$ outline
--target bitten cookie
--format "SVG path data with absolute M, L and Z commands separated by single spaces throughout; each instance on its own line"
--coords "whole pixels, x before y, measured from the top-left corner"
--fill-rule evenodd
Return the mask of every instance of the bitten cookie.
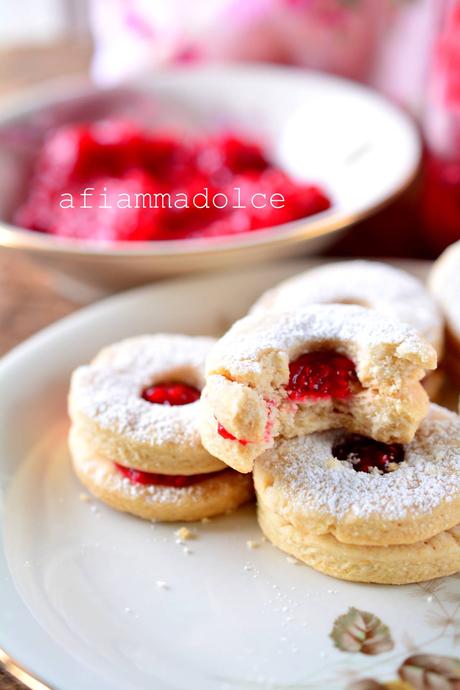
M 202 448 L 198 428 L 198 413 L 204 377 L 204 359 L 215 341 L 209 338 L 189 337 L 177 335 L 153 335 L 128 339 L 103 349 L 89 365 L 80 367 L 73 373 L 69 397 L 69 410 L 72 422 L 69 443 L 76 474 L 88 489 L 112 507 L 149 519 L 162 520 L 193 520 L 229 511 L 249 500 L 253 494 L 251 479 L 237 474 Z
M 329 534 L 340 542 L 357 545 L 378 546 L 411 544 L 427 540 L 444 531 L 451 529 L 460 523 L 460 416 L 446 409 L 432 404 L 428 415 L 421 424 L 413 440 L 405 445 L 383 443 L 337 430 L 281 441 L 255 461 L 254 480 L 259 502 L 267 509 L 279 515 L 302 533 L 319 536 Z
M 278 547 L 321 572 L 346 580 L 393 584 L 404 584 L 449 575 L 460 571 L 460 416 L 432 404 L 428 417 L 422 423 L 413 441 L 406 445 L 386 445 L 339 430 L 314 434 L 308 437 L 282 441 L 255 461 L 254 474 L 258 503 L 259 523 L 264 534 Z
M 412 329 L 366 308 L 349 305 L 315 305 L 291 312 L 250 315 L 237 322 L 210 352 L 207 361 L 206 385 L 202 395 L 200 430 L 203 444 L 209 452 L 240 472 L 249 472 L 256 457 L 272 445 L 277 437 L 290 438 L 332 428 L 342 428 L 390 443 L 411 441 L 419 424 L 428 411 L 428 398 L 420 382 L 426 371 L 436 367 L 436 351 Z
M 314 304 L 342 303 L 360 305 L 377 311 L 383 315 L 400 321 L 412 327 L 436 349 L 439 358 L 443 355 L 444 325 L 441 311 L 431 294 L 418 279 L 404 271 L 387 264 L 379 262 L 358 260 L 332 263 L 317 267 L 286 280 L 263 294 L 251 308 L 250 314 L 295 309 Z
M 437 300 L 445 316 L 447 331 L 447 350 L 445 363 L 446 368 L 460 386 L 460 265 L 460 241 L 449 247 L 434 264 L 429 279 L 429 286 L 433 295 Z

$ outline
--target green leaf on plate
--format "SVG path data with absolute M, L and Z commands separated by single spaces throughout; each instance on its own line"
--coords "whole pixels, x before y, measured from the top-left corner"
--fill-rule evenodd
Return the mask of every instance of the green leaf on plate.
M 411 656 L 404 661 L 398 671 L 400 678 L 412 686 L 416 690 L 460 690 L 460 659 L 458 658 L 428 654 L 421 654 Z
M 334 642 L 335 646 L 342 651 L 353 653 L 360 653 L 368 655 L 376 655 L 393 649 L 394 645 L 388 626 L 384 625 L 378 617 L 371 613 L 351 607 L 346 614 L 341 616 L 336 619 L 330 636 Z

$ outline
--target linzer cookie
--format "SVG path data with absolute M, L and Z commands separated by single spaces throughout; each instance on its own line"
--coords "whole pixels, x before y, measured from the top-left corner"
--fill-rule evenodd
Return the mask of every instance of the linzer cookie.
M 207 359 L 206 385 L 202 396 L 200 429 L 203 445 L 213 455 L 239 471 L 250 472 L 256 457 L 272 446 L 277 437 L 291 438 L 329 429 L 341 428 L 387 443 L 406 443 L 412 440 L 418 426 L 428 411 L 428 398 L 420 382 L 426 371 L 436 368 L 436 351 L 417 332 L 372 310 L 352 305 L 315 305 L 289 312 L 250 315 L 237 322 L 213 348 Z
M 256 313 L 291 310 L 314 304 L 340 303 L 361 305 L 375 310 L 387 317 L 403 322 L 412 327 L 436 349 L 439 361 L 444 353 L 444 322 L 441 310 L 428 290 L 418 279 L 404 271 L 390 265 L 375 261 L 353 260 L 322 265 L 288 279 L 263 294 L 251 308 L 250 313 Z M 435 398 L 440 391 L 444 378 L 442 370 L 438 370 L 429 374 L 422 382 L 430 397 Z
M 371 439 L 348 434 L 342 430 L 330 431 L 278 442 L 275 447 L 256 460 L 254 477 L 259 507 L 259 521 L 266 536 L 278 547 L 322 572 L 348 580 L 401 584 L 447 575 L 460 571 L 460 416 L 432 404 L 429 413 L 411 443 L 385 445 Z
M 69 410 L 72 421 L 70 444 L 75 470 L 81 481 L 97 496 L 113 507 L 150 519 L 167 520 L 194 520 L 234 509 L 251 498 L 252 488 L 250 480 L 232 471 L 202 447 L 198 429 L 198 407 L 204 380 L 204 360 L 213 344 L 213 339 L 172 335 L 155 335 L 129 339 L 102 350 L 90 365 L 79 367 L 73 374 L 69 399 Z
M 418 279 L 404 271 L 384 263 L 360 260 L 353 260 L 323 265 L 292 277 L 264 293 L 251 308 L 250 313 L 256 313 L 292 310 L 314 304 L 330 304 L 335 303 L 354 304 L 373 309 L 385 316 L 405 323 L 413 328 L 435 348 L 440 359 L 443 353 L 444 327 L 442 313 L 435 300 L 427 289 Z

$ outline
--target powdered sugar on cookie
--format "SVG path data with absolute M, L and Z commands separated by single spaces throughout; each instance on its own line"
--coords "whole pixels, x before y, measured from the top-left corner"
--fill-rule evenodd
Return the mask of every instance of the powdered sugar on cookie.
M 78 368 L 73 375 L 71 393 L 71 406 L 94 421 L 102 428 L 126 435 L 138 442 L 149 443 L 153 441 L 158 445 L 173 443 L 196 444 L 200 443 L 197 425 L 197 404 L 173 406 L 151 404 L 142 398 L 142 391 L 149 385 L 170 380 L 178 380 L 201 389 L 204 384 L 204 361 L 214 342 L 212 338 L 190 338 L 185 336 L 155 335 L 129 339 L 101 351 L 92 363 Z
M 405 446 L 405 460 L 392 472 L 385 474 L 357 472 L 346 462 L 336 461 L 332 455 L 332 446 L 344 433 L 340 431 L 324 432 L 287 441 L 281 441 L 275 449 L 266 453 L 258 459 L 257 464 L 274 479 L 274 485 L 268 490 L 279 492 L 286 498 L 286 512 L 302 511 L 307 506 L 312 510 L 342 519 L 349 514 L 362 518 L 378 515 L 384 520 L 396 521 L 422 514 L 427 514 L 444 502 L 448 502 L 458 498 L 460 493 L 460 417 L 432 404 L 429 416 L 424 420 L 413 442 Z
M 246 377 L 250 374 L 257 375 L 261 373 L 264 359 L 271 353 L 287 352 L 292 359 L 303 352 L 306 344 L 318 343 L 322 349 L 329 344 L 338 351 L 342 351 L 345 342 L 354 350 L 388 347 L 395 357 L 425 369 L 434 369 L 436 365 L 436 352 L 412 328 L 360 306 L 342 305 L 314 305 L 288 312 L 251 315 L 235 323 L 213 349 L 207 360 L 207 374 L 227 372 L 230 377 Z
M 387 264 L 358 260 L 324 265 L 288 279 L 266 293 L 255 303 L 250 312 L 254 314 L 273 311 L 281 311 L 297 309 L 312 304 L 345 303 L 359 305 L 374 309 L 384 316 L 401 321 L 412 327 L 440 352 L 442 351 L 443 333 L 443 320 L 436 303 L 422 283 L 407 273 Z

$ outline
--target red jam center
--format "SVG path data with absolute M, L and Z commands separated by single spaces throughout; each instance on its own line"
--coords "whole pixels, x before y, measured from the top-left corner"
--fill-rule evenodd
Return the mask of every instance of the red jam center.
M 245 440 L 239 440 L 228 431 L 218 422 L 217 429 L 219 435 L 225 439 L 236 441 L 239 443 L 244 446 L 248 445 L 249 441 Z
M 117 470 L 125 477 L 134 483 L 145 485 L 151 485 L 166 486 L 176 488 L 182 488 L 190 486 L 220 474 L 227 471 L 226 469 L 208 473 L 188 475 L 171 475 L 146 472 L 139 470 L 125 467 L 116 463 L 114 463 Z
M 142 398 L 151 403 L 172 406 L 178 406 L 190 404 L 198 400 L 201 395 L 200 391 L 196 388 L 183 383 L 171 382 L 166 382 L 146 387 L 142 393 Z
M 370 472 L 375 468 L 382 473 L 386 473 L 392 471 L 392 465 L 403 462 L 405 456 L 404 447 L 400 444 L 387 444 L 357 435 L 353 435 L 345 440 L 340 442 L 333 447 L 332 452 L 335 457 L 340 460 L 351 462 L 355 471 Z
M 309 399 L 322 399 L 327 398 L 344 399 L 352 395 L 359 384 L 354 363 L 347 357 L 331 351 L 321 351 L 304 354 L 289 365 L 290 377 L 287 388 L 289 399 L 296 401 L 301 401 Z

